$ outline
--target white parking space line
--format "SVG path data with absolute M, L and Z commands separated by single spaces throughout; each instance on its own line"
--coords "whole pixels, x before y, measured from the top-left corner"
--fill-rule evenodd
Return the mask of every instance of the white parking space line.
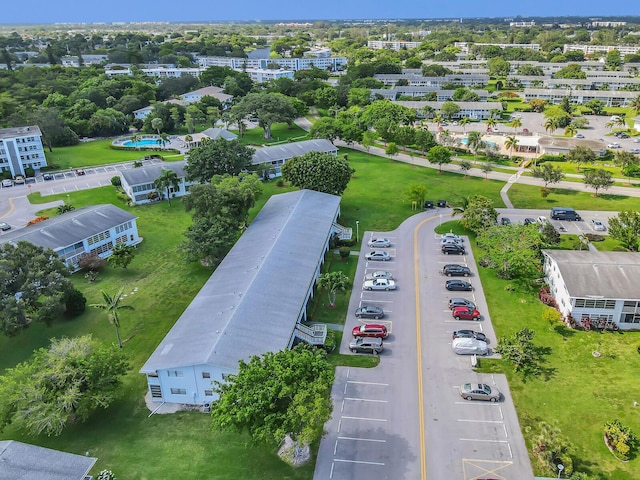
M 506 440 L 501 440 L 481 439 L 461 438 L 459 439 L 462 441 L 480 442 L 489 443 L 504 443 L 508 444 L 509 442 Z
M 377 462 L 359 461 L 355 460 L 339 459 L 335 459 L 332 461 L 337 462 L 349 463 L 360 464 L 375 465 L 380 466 L 384 466 L 385 464 L 386 463 Z
M 457 419 L 458 422 L 482 423 L 503 424 L 504 427 L 504 422 L 500 420 L 486 420 L 466 419 Z
M 366 267 L 365 270 L 372 270 L 376 271 L 381 270 L 380 268 Z M 394 271 L 397 269 L 391 268 L 384 268 L 385 271 Z
M 358 417 L 342 416 L 341 419 L 354 420 L 368 421 L 387 422 L 387 419 L 373 418 L 362 417 Z
M 479 402 L 461 401 L 457 401 L 459 402 L 454 402 L 454 403 L 459 405 L 482 406 L 484 405 L 489 406 L 495 406 L 499 407 L 500 405 L 495 402 Z
M 361 302 L 374 303 L 393 303 L 393 301 L 391 300 L 377 300 L 379 299 L 371 300 L 367 300 L 363 298 L 362 299 L 362 295 L 365 293 L 368 293 L 368 291 L 364 291 L 361 293 Z
M 387 443 L 386 442 L 386 440 L 376 439 L 363 438 L 351 437 L 343 437 L 339 436 L 338 439 L 341 440 L 366 441 L 365 442 Z
M 389 384 L 385 383 L 370 382 L 360 381 L 348 381 L 345 383 L 350 384 L 355 384 L 368 385 L 385 386 L 389 386 Z
M 369 399 L 361 398 L 345 397 L 344 400 L 355 401 L 371 402 L 380 403 L 388 403 L 388 401 L 386 400 Z

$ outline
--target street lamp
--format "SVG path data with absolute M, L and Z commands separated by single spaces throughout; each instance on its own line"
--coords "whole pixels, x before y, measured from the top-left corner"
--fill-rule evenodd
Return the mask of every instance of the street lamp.
M 70 204 L 70 194 L 65 195 L 67 196 L 67 204 Z
M 561 474 L 564 469 L 565 468 L 563 464 L 559 464 L 557 465 L 558 473 L 558 480 L 561 476 Z
M 356 221 L 356 242 L 359 242 L 359 221 Z

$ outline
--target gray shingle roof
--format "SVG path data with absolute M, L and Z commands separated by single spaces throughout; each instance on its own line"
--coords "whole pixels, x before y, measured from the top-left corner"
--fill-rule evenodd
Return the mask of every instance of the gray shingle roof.
M 83 207 L 24 228 L 3 233 L 0 237 L 0 244 L 9 243 L 16 243 L 20 241 L 26 241 L 38 246 L 55 250 L 80 242 L 86 238 L 104 231 L 112 227 L 137 218 L 136 216 L 113 205 L 104 204 L 87 207 Z
M 302 190 L 272 196 L 141 369 L 141 373 L 153 373 L 157 370 L 184 366 L 206 364 L 237 370 L 239 360 L 287 348 L 311 284 L 322 260 L 333 222 L 339 210 L 340 197 L 309 190 Z
M 37 125 L 33 125 L 31 126 L 25 126 L 8 128 L 0 129 L 0 139 L 19 137 L 27 136 L 30 135 L 41 136 L 41 131 Z
M 178 178 L 182 178 L 186 176 L 184 168 L 187 162 L 183 160 L 183 161 L 164 163 L 161 165 L 155 165 L 130 169 L 121 171 L 120 174 L 127 184 L 131 186 L 136 185 L 152 183 L 162 175 L 163 170 L 172 170 L 177 174 Z
M 281 160 L 287 160 L 313 151 L 317 151 L 325 153 L 332 153 L 338 150 L 330 141 L 323 139 L 309 140 L 298 142 L 289 143 L 257 149 L 253 157 L 252 164 L 257 165 L 267 162 L 271 162 Z
M 98 459 L 59 451 L 10 440 L 0 441 L 0 479 L 7 480 L 83 480 Z
M 570 296 L 579 298 L 602 297 L 609 299 L 640 299 L 640 291 L 637 287 L 640 283 L 640 253 L 622 252 L 601 252 L 557 250 L 545 250 L 544 253 L 556 261 Z
M 225 129 L 217 128 L 210 128 L 203 131 L 202 133 L 212 139 L 215 140 L 219 138 L 223 138 L 226 140 L 234 140 L 239 137 L 237 135 Z

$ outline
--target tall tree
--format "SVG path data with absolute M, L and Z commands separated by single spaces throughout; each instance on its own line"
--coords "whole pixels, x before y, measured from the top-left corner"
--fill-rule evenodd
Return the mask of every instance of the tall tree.
M 509 151 L 509 157 L 511 160 L 513 152 L 513 149 L 517 147 L 519 143 L 518 139 L 515 135 L 511 135 L 509 136 L 508 136 L 505 142 L 505 146 Z
M 135 257 L 135 247 L 122 242 L 123 243 L 118 243 L 113 247 L 111 255 L 109 256 L 107 260 L 110 265 L 115 268 L 122 268 L 126 270 L 128 266 Z
M 583 180 L 586 185 L 595 189 L 595 195 L 599 197 L 599 190 L 603 189 L 605 190 L 612 186 L 614 182 L 612 178 L 612 173 L 606 170 L 602 169 L 591 169 L 584 172 L 584 178 Z
M 60 435 L 65 427 L 88 419 L 92 413 L 100 408 L 106 409 L 119 395 L 122 377 L 126 372 L 128 367 L 125 358 L 119 350 L 102 345 L 87 334 L 83 337 L 54 339 L 49 347 L 37 350 L 31 359 L 7 370 L 0 380 L 0 431 L 12 423 L 32 435 Z
M 103 299 L 103 303 L 95 304 L 91 304 L 90 306 L 98 309 L 105 310 L 110 323 L 114 325 L 115 329 L 119 348 L 123 348 L 123 344 L 120 335 L 120 321 L 119 310 L 134 310 L 133 306 L 120 304 L 123 298 L 124 287 L 121 287 L 116 293 L 115 295 L 111 296 L 104 291 L 100 291 Z
M 544 163 L 540 166 L 534 167 L 531 172 L 532 176 L 540 179 L 544 181 L 544 188 L 547 188 L 549 184 L 559 183 L 565 176 L 563 172 L 561 167 L 555 167 L 549 163 Z
M 405 191 L 405 197 L 411 202 L 416 202 L 420 209 L 424 204 L 427 193 L 427 187 L 423 184 L 410 184 Z
M 415 146 L 421 151 L 423 155 L 432 147 L 436 146 L 436 143 L 432 133 L 425 129 L 421 130 L 417 130 L 415 134 Z
M 509 124 L 513 129 L 514 127 L 514 133 L 518 134 L 517 133 L 519 127 L 520 128 L 522 125 L 522 121 L 520 117 L 514 117 Z
M 207 143 L 199 147 L 191 149 L 189 153 L 189 159 L 185 167 L 189 180 L 195 180 L 201 183 L 206 183 L 210 182 L 213 176 L 227 174 L 236 175 L 250 166 L 255 150 L 241 143 L 237 140 L 232 140 L 228 141 L 222 138 Z
M 168 200 L 168 205 L 171 206 L 171 194 L 170 189 L 172 188 L 175 190 L 179 189 L 180 181 L 177 174 L 172 170 L 168 169 L 164 169 L 161 174 L 154 182 L 154 187 L 159 191 L 162 196 L 166 196 Z
M 291 434 L 295 440 L 306 443 L 319 439 L 322 434 L 324 424 L 331 414 L 332 407 L 330 392 L 334 377 L 333 368 L 327 360 L 324 350 L 302 344 L 292 349 L 252 357 L 248 362 L 240 361 L 238 373 L 229 375 L 224 383 L 214 381 L 214 389 L 219 396 L 212 404 L 212 424 L 215 429 L 238 431 L 247 431 L 255 441 L 276 445 L 282 441 L 286 434 Z
M 345 291 L 349 283 L 349 279 L 342 271 L 326 272 L 319 275 L 317 283 L 318 287 L 326 290 L 327 292 L 329 306 L 334 307 L 336 304 L 337 291 Z
M 592 149 L 586 147 L 578 146 L 567 153 L 566 157 L 567 161 L 571 162 L 576 163 L 578 171 L 579 170 L 582 163 L 592 164 L 596 160 L 596 156 Z
M 483 134 L 478 131 L 472 131 L 468 134 L 467 141 L 467 145 L 473 153 L 474 157 L 474 162 L 478 161 L 477 160 L 477 153 L 482 147 L 484 142 L 482 139 Z
M 336 195 L 342 195 L 346 189 L 352 175 L 352 170 L 348 162 L 329 153 L 314 152 L 310 152 L 298 157 L 296 157 L 284 163 L 281 169 L 283 177 L 286 181 L 299 188 L 304 189 L 309 189 Z
M 610 236 L 620 242 L 623 246 L 629 250 L 636 252 L 640 250 L 640 212 L 636 211 L 622 211 L 615 217 L 609 218 L 609 232 Z
M 16 335 L 25 329 L 34 321 L 39 321 L 49 325 L 63 314 L 65 307 L 64 298 L 74 290 L 73 285 L 67 277 L 69 272 L 57 255 L 50 249 L 45 249 L 20 240 L 16 245 L 6 243 L 0 246 L 0 316 L 0 330 L 7 336 Z
M 537 229 L 521 224 L 504 225 L 493 225 L 480 231 L 477 238 L 478 245 L 483 249 L 484 253 L 482 258 L 495 269 L 498 277 L 508 279 L 517 277 L 524 278 L 530 278 L 535 275 L 540 265 L 540 257 L 541 237 Z
M 477 234 L 496 224 L 498 213 L 493 206 L 492 200 L 481 195 L 473 195 L 466 200 L 466 205 L 462 213 L 461 222 L 465 228 L 472 231 Z
M 614 161 L 617 166 L 621 167 L 622 173 L 626 175 L 628 179 L 628 183 L 630 183 L 630 178 L 632 174 L 636 168 L 640 163 L 640 159 L 634 154 L 630 152 L 626 151 L 620 151 L 616 153 Z
M 447 164 L 451 162 L 451 152 L 448 148 L 441 146 L 434 146 L 428 151 L 427 158 L 430 163 L 434 163 L 439 165 L 439 172 L 441 173 L 443 164 Z
M 271 126 L 275 123 L 286 123 L 291 124 L 298 114 L 290 98 L 278 93 L 271 93 L 261 92 L 259 93 L 251 93 L 242 98 L 238 103 L 231 108 L 231 113 L 243 118 L 254 117 L 258 119 L 258 124 L 264 131 L 264 139 L 271 139 Z
M 513 364 L 515 372 L 521 372 L 525 378 L 532 375 L 537 375 L 542 372 L 543 355 L 541 349 L 532 342 L 536 332 L 524 327 L 509 337 L 501 339 L 496 347 L 495 351 L 503 356 L 503 358 Z

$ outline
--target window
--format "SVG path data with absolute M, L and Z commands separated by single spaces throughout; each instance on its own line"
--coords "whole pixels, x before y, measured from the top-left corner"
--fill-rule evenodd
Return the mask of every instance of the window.
M 181 395 L 186 395 L 186 389 L 180 388 L 171 388 L 171 392 L 172 394 Z
M 211 390 L 205 390 L 204 393 L 205 396 L 213 396 L 213 391 Z
M 177 370 L 168 370 L 167 372 L 169 377 L 183 377 L 184 375 L 183 371 Z
M 616 302 L 615 300 L 611 300 L 597 299 L 599 300 L 591 299 L 576 299 L 574 307 L 579 308 L 612 309 L 615 309 Z
M 211 372 L 202 372 L 202 378 L 211 378 L 210 373 Z

